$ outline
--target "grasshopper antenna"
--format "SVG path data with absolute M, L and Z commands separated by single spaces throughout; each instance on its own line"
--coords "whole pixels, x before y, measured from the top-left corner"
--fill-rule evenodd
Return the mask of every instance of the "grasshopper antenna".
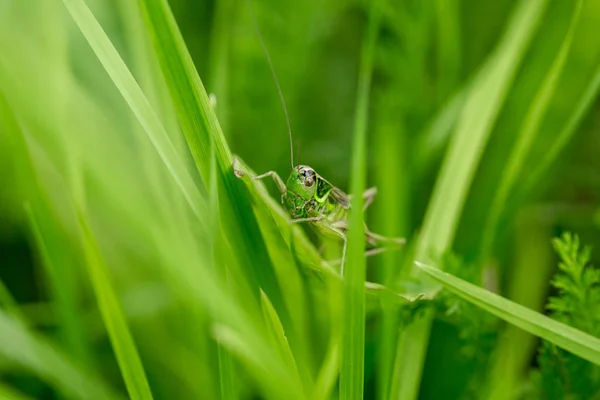
M 285 101 L 274 67 L 267 48 L 261 34 L 255 17 L 252 8 L 250 0 L 246 0 L 247 7 L 248 7 L 253 25 L 265 54 L 273 77 L 277 88 L 278 92 L 283 108 L 286 120 L 289 135 L 290 145 L 290 155 L 292 171 L 294 168 L 293 145 L 293 140 L 291 126 L 289 117 Z

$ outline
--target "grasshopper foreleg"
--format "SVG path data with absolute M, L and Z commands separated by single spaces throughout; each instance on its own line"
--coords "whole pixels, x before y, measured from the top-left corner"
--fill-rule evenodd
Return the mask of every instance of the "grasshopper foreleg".
M 254 180 L 262 179 L 266 177 L 271 177 L 275 183 L 282 194 L 286 193 L 287 191 L 286 185 L 276 172 L 270 171 L 263 174 L 251 177 Z M 235 176 L 239 178 L 243 177 L 245 173 L 240 167 L 238 159 L 234 155 L 232 166 Z
M 273 171 L 270 171 L 263 174 L 252 177 L 252 179 L 256 180 L 265 178 L 266 177 L 271 177 L 275 183 L 282 194 L 287 192 L 287 190 L 286 186 L 284 182 L 277 173 Z

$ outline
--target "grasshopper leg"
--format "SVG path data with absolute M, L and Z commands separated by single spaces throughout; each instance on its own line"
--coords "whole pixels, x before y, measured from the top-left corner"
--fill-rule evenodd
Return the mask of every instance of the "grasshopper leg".
M 363 197 L 365 200 L 363 208 L 363 211 L 367 209 L 372 203 L 377 193 L 377 189 L 376 187 L 372 187 L 368 189 L 363 193 Z
M 267 177 L 271 177 L 277 186 L 281 193 L 286 193 L 287 191 L 286 185 L 276 172 L 273 171 L 269 171 L 265 173 L 251 178 L 255 180 L 262 179 Z
M 379 247 L 380 244 L 385 244 L 406 245 L 406 238 L 393 238 L 380 235 L 370 231 L 365 224 L 365 232 L 366 238 L 368 243 L 374 246 Z
M 320 226 L 327 229 L 339 237 L 343 240 L 343 244 L 341 262 L 341 268 L 340 272 L 343 278 L 344 274 L 345 260 L 346 256 L 347 244 L 347 236 L 345 232 L 345 226 L 338 226 L 340 221 L 335 221 L 337 222 L 329 223 L 321 222 Z
M 374 200 L 377 193 L 377 188 L 375 187 L 371 187 L 363 192 L 362 196 L 365 200 L 363 207 L 363 211 L 367 209 L 372 203 Z M 353 195 L 348 195 L 348 200 L 351 200 L 352 196 Z
M 287 191 L 286 185 L 276 172 L 272 171 L 269 171 L 261 175 L 253 176 L 252 179 L 255 180 L 262 179 L 266 177 L 271 177 L 277 186 L 281 193 L 286 193 Z M 238 158 L 234 155 L 232 166 L 234 173 L 238 178 L 242 178 L 245 174 L 243 170 L 240 168 Z
M 290 223 L 294 223 L 311 222 L 317 222 L 322 220 L 326 217 L 322 216 L 316 216 L 318 217 L 299 218 L 290 220 Z
M 391 248 L 375 248 L 369 250 L 365 252 L 365 256 L 368 257 L 383 253 L 389 250 L 394 250 Z M 326 262 L 331 265 L 336 265 L 340 263 L 342 259 L 335 259 Z

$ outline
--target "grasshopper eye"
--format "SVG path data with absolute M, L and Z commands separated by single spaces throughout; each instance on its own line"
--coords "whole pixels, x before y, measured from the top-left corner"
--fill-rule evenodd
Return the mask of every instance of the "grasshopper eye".
M 308 187 L 309 187 L 313 186 L 314 182 L 314 178 L 312 177 L 307 177 L 304 182 L 304 185 Z

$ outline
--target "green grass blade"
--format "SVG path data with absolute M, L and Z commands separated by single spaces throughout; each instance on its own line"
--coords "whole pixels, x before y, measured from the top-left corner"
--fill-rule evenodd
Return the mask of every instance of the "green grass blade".
M 546 4 L 544 0 L 523 1 L 518 4 L 510 21 L 506 33 L 480 73 L 474 80 L 467 95 L 457 125 L 456 131 L 451 141 L 439 175 L 417 244 L 416 260 L 427 261 L 432 253 L 438 255 L 444 253 L 452 243 L 466 197 L 481 156 L 501 107 L 520 63 L 536 28 Z M 413 399 L 417 398 L 432 320 L 425 318 L 409 326 L 400 336 L 398 354 L 412 354 L 413 358 L 402 367 L 402 360 L 397 360 L 399 376 L 394 378 L 402 384 L 396 397 L 402 399 Z M 426 293 L 436 293 L 436 285 L 432 285 Z
M 271 337 L 271 340 L 275 348 L 277 348 L 280 353 L 281 357 L 285 360 L 288 365 L 294 366 L 293 370 L 297 374 L 296 378 L 300 381 L 295 359 L 290 347 L 282 324 L 273 306 L 264 291 L 261 291 L 261 305 L 263 313 L 263 317 Z
M 452 139 L 439 176 L 419 240 L 416 256 L 420 260 L 428 258 L 430 252 L 443 253 L 452 242 L 466 196 L 482 153 L 520 62 L 525 53 L 546 4 L 544 0 L 522 1 L 517 8 L 505 35 L 479 76 L 473 83 L 465 101 L 455 134 Z
M 68 270 L 57 268 L 56 259 L 52 257 L 47 239 L 48 236 L 43 236 L 38 214 L 35 213 L 31 204 L 27 203 L 25 208 L 34 242 L 39 253 L 44 270 L 51 284 L 61 325 L 64 331 L 64 341 L 71 348 L 74 355 L 82 362 L 91 363 L 91 356 L 83 327 L 81 323 L 78 319 L 78 311 L 77 300 L 73 282 L 63 277 Z M 35 201 L 42 207 L 40 202 L 36 199 Z
M 529 208 L 529 212 L 523 211 L 518 217 L 513 242 L 515 246 L 514 268 L 505 292 L 508 299 L 535 311 L 543 312 L 548 292 L 548 283 L 556 267 L 553 259 L 555 255 L 548 245 L 548 239 L 551 235 L 551 227 L 539 221 L 535 212 Z M 488 400 L 509 400 L 512 394 L 516 393 L 523 380 L 522 372 L 529 366 L 539 344 L 538 339 L 513 325 L 507 325 L 503 329 L 496 347 L 493 352 L 482 392 Z
M 86 220 L 83 215 L 78 213 L 79 220 L 84 250 L 86 256 L 88 271 L 101 314 L 109 335 L 126 386 L 130 397 L 137 400 L 149 400 L 153 398 L 150 389 L 143 366 L 141 361 L 133 338 L 128 327 L 125 315 L 122 309 L 117 295 L 108 275 L 108 269 L 104 262 L 100 251 Z
M 7 400 L 32 400 L 31 398 L 20 393 L 6 385 L 0 382 L 0 399 Z
M 2 308 L 7 312 L 19 320 L 23 322 L 27 321 L 24 316 L 19 307 L 17 303 L 14 299 L 12 295 L 2 280 L 0 280 L 0 308 Z
M 0 355 L 26 370 L 31 372 L 54 387 L 68 399 L 82 399 L 105 400 L 121 398 L 89 373 L 86 369 L 74 364 L 51 343 L 41 339 L 29 331 L 22 324 L 0 311 Z
M 65 6 L 111 78 L 128 104 L 145 131 L 168 170 L 182 192 L 184 197 L 192 210 L 202 223 L 201 216 L 207 214 L 202 208 L 203 202 L 199 192 L 169 137 L 146 97 L 105 33 L 83 0 L 62 0 Z
M 213 142 L 218 169 L 222 224 L 227 240 L 232 244 L 240 263 L 244 263 L 248 266 L 245 278 L 250 281 L 258 309 L 260 300 L 259 287 L 265 290 L 276 309 L 287 331 L 291 334 L 296 329 L 293 325 L 264 242 L 247 194 L 233 173 L 232 166 L 232 157 L 201 80 L 197 72 L 168 4 L 165 0 L 139 0 L 150 36 L 152 40 L 184 134 L 190 151 L 202 178 L 207 182 L 210 171 L 210 149 Z
M 81 322 L 77 320 L 78 310 L 75 279 L 77 275 L 73 264 L 69 264 L 68 249 L 62 245 L 64 241 L 63 232 L 55 228 L 56 223 L 46 205 L 47 198 L 41 189 L 39 178 L 36 174 L 22 125 L 1 92 L 0 94 L 0 123 L 10 132 L 9 141 L 9 147 L 18 172 L 15 180 L 21 183 L 24 187 L 18 192 L 21 197 L 20 202 L 25 201 L 25 212 L 29 222 L 33 245 L 38 250 L 44 271 L 50 283 L 54 308 L 59 319 L 60 330 L 65 343 L 70 349 L 73 355 L 81 362 L 90 362 L 91 357 Z M 46 238 L 42 234 L 40 213 L 44 216 L 44 226 L 48 227 L 51 233 L 47 233 Z M 0 281 L 0 305 L 2 294 L 2 285 Z M 53 242 L 49 242 L 49 238 L 54 238 Z M 15 309 L 13 315 L 19 312 Z M 37 215 L 33 215 L 35 208 Z
M 571 140 L 582 120 L 586 115 L 586 113 L 594 103 L 600 90 L 600 66 L 599 64 L 589 81 L 590 83 L 582 95 L 572 114 L 559 134 L 553 145 L 536 166 L 529 178 L 522 187 L 524 191 L 530 190 L 548 170 L 553 163 L 557 158 L 561 152 Z
M 559 322 L 489 291 L 474 285 L 426 264 L 415 262 L 418 267 L 453 293 L 492 314 L 530 333 L 548 341 L 578 356 L 600 366 L 600 339 L 565 324 Z
M 371 5 L 366 33 L 363 40 L 361 63 L 359 71 L 355 118 L 352 160 L 352 176 L 350 184 L 352 196 L 352 208 L 349 218 L 346 264 L 343 268 L 343 283 L 342 340 L 340 374 L 340 397 L 344 399 L 363 399 L 364 386 L 365 313 L 365 299 L 364 286 L 366 277 L 365 240 L 364 215 L 363 208 L 364 200 L 362 195 L 366 187 L 366 135 L 368 120 L 368 109 L 373 69 L 375 47 L 379 31 L 380 13 L 381 2 L 373 1 Z
M 503 173 L 487 218 L 482 245 L 481 260 L 486 260 L 492 248 L 497 225 L 511 190 L 520 175 L 529 152 L 540 130 L 540 126 L 555 92 L 556 87 L 569 53 L 574 33 L 578 23 L 583 3 L 582 1 L 578 1 L 573 12 L 568 30 L 558 53 L 548 71 L 533 100 L 525 117 L 517 140 L 503 169 Z
M 224 275 L 226 284 L 229 284 L 227 275 L 226 266 L 222 269 L 226 271 L 219 271 L 219 265 L 226 265 L 223 261 L 223 242 L 219 227 L 219 206 L 216 157 L 214 149 L 211 152 L 211 171 L 209 183 L 209 206 L 211 213 L 210 220 L 210 224 L 212 244 L 212 255 L 213 271 L 218 274 Z M 238 394 L 238 383 L 234 371 L 234 365 L 232 357 L 224 347 L 217 343 L 218 360 L 219 368 L 219 379 L 221 400 L 233 400 L 237 398 Z
M 258 385 L 262 387 L 262 391 L 266 398 L 275 399 L 290 399 L 299 400 L 307 398 L 303 395 L 300 384 L 287 369 L 279 368 L 271 363 L 266 363 L 261 351 L 257 351 L 257 348 L 249 346 L 248 341 L 244 339 L 244 334 L 236 331 L 224 325 L 216 324 L 213 329 L 215 338 L 232 354 L 236 355 L 239 361 L 246 366 L 250 375 L 254 377 Z M 258 350 L 262 350 L 268 353 L 268 348 L 258 348 Z
M 313 390 L 312 396 L 309 398 L 316 400 L 326 400 L 330 398 L 331 392 L 334 388 L 339 372 L 339 360 L 340 356 L 339 351 L 339 346 L 337 338 L 333 338 L 330 344 L 322 365 L 317 376 Z

